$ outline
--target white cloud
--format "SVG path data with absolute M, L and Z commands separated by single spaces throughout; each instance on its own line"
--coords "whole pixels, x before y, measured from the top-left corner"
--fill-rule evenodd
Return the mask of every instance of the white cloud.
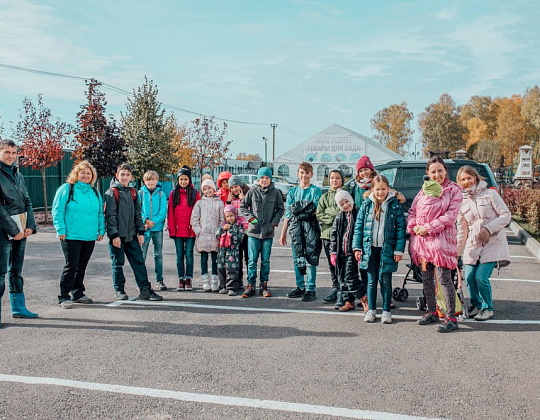
M 456 9 L 450 9 L 446 8 L 434 14 L 434 15 L 437 19 L 444 20 L 450 20 L 454 19 L 457 15 L 458 14 Z

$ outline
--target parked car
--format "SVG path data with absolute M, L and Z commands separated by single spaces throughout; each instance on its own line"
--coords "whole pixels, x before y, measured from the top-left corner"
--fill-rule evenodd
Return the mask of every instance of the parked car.
M 296 185 L 296 184 L 290 182 L 283 177 L 277 175 L 273 176 L 273 180 L 275 188 L 281 191 L 285 201 L 288 191 Z M 238 174 L 238 175 L 244 183 L 250 187 L 257 185 L 257 174 L 249 174 L 245 173 L 243 174 Z
M 422 187 L 423 182 L 423 177 L 426 173 L 426 168 L 427 160 L 403 161 L 405 160 L 396 160 L 375 166 L 375 168 L 380 175 L 384 175 L 389 181 L 391 187 L 404 195 L 407 201 L 402 205 L 405 212 L 408 212 L 413 200 Z M 475 161 L 463 159 L 450 159 L 444 161 L 448 168 L 448 173 L 450 180 L 456 182 L 457 173 L 460 167 L 467 165 L 471 166 L 477 170 L 481 176 L 485 177 L 489 188 L 499 189 L 493 173 L 488 165 L 483 163 L 479 163 Z

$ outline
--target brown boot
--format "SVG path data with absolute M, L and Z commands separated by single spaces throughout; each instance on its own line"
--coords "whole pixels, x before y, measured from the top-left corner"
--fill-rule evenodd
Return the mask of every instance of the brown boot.
M 263 282 L 260 288 L 260 295 L 264 297 L 271 297 L 272 295 L 269 291 L 267 282 Z
M 361 306 L 362 304 L 364 314 L 366 314 L 369 309 L 367 297 L 367 295 L 364 295 L 360 300 Z
M 343 306 L 339 308 L 339 311 L 343 312 L 350 311 L 355 309 L 355 305 L 354 302 L 346 301 Z

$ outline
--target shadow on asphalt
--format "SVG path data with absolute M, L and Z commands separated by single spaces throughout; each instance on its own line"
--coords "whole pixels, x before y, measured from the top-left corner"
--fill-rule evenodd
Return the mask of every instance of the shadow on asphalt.
M 15 324 L 3 323 L 1 328 L 8 328 L 12 326 L 16 328 L 46 328 L 66 330 L 85 330 L 116 331 L 165 335 L 189 336 L 234 339 L 280 339 L 292 337 L 305 337 L 309 336 L 335 338 L 342 338 L 357 337 L 359 334 L 344 332 L 323 332 L 303 330 L 291 327 L 279 327 L 241 324 L 217 325 L 191 324 L 179 324 L 166 322 L 110 321 L 86 319 L 42 318 L 43 323 L 36 322 Z M 139 307 L 130 309 L 148 309 Z

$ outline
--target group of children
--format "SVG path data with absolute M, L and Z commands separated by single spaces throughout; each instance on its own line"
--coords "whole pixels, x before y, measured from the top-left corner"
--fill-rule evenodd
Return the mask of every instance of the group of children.
M 282 193 L 274 187 L 271 170 L 266 167 L 259 169 L 257 185 L 250 188 L 237 176 L 226 172 L 220 173 L 216 184 L 208 174 L 203 177 L 199 191 L 193 185 L 190 167 L 184 166 L 179 170 L 174 188 L 167 200 L 160 186 L 157 172 L 149 171 L 143 175 L 144 185 L 139 192 L 141 217 L 144 228 L 144 239 L 141 243 L 144 259 L 147 254 L 150 241 L 154 244 L 155 278 L 157 290 L 167 290 L 163 277 L 162 251 L 165 222 L 175 245 L 178 280 L 177 291 L 193 291 L 194 251 L 200 253 L 202 285 L 204 291 L 248 298 L 256 294 L 257 262 L 261 258 L 259 294 L 264 297 L 272 296 L 268 286 L 271 250 L 275 229 L 285 213 L 285 221 L 280 239 L 282 245 L 286 244 L 287 233 L 290 229 L 296 286 L 286 297 L 310 301 L 316 299 L 316 274 L 321 248 L 325 250 L 332 276 L 332 293 L 324 299 L 324 303 L 334 303 L 337 310 L 346 311 L 355 309 L 355 299 L 359 300 L 367 322 L 373 322 L 375 318 L 377 286 L 380 282 L 383 301 L 382 323 L 391 323 L 391 277 L 403 255 L 405 244 L 405 219 L 399 201 L 403 196 L 390 190 L 388 181 L 383 175 L 378 177 L 368 156 L 362 156 L 357 165 L 357 176 L 346 185 L 344 174 L 339 170 L 332 170 L 329 175 L 330 189 L 324 194 L 311 183 L 314 168 L 308 163 L 303 161 L 298 170 L 299 185 L 289 191 L 284 206 Z M 126 299 L 122 284 L 115 283 L 118 299 Z M 247 266 L 247 283 L 244 288 L 243 266 Z M 122 183 L 122 174 L 119 170 L 117 182 Z

